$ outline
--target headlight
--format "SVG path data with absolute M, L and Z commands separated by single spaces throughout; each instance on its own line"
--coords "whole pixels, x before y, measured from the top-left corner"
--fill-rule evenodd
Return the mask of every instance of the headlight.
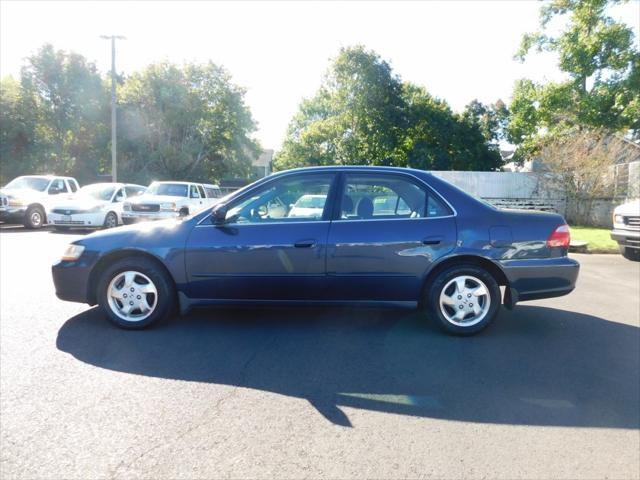
M 78 259 L 82 254 L 85 249 L 85 247 L 81 245 L 69 244 L 63 254 L 61 259 L 64 261 L 74 261 Z
M 10 206 L 23 206 L 24 204 L 25 203 L 21 200 L 14 198 L 9 197 L 9 202 L 8 202 Z
M 161 203 L 160 205 L 160 209 L 163 211 L 175 211 L 176 209 L 176 204 L 174 203 Z
M 613 223 L 616 224 L 624 224 L 624 216 L 619 214 L 614 214 L 613 219 Z
M 123 210 L 128 211 L 132 210 L 131 209 L 131 204 L 129 202 L 125 202 L 123 205 Z

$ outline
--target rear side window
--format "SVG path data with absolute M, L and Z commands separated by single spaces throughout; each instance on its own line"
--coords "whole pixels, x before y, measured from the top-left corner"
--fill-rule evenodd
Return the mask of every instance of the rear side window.
M 340 218 L 344 220 L 422 218 L 445 216 L 452 214 L 448 207 L 428 189 L 401 175 L 371 174 L 346 174 L 345 179 L 345 185 L 341 201 Z
M 202 186 L 201 185 L 197 185 L 198 193 L 199 191 L 200 198 L 204 198 L 206 197 L 205 192 Z
M 75 193 L 78 189 L 78 186 L 75 180 L 71 179 L 68 179 L 68 183 L 71 190 L 71 192 Z

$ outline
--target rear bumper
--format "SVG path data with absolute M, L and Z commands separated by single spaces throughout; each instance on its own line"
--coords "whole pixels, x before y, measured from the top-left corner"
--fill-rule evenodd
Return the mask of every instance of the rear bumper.
M 640 231 L 613 229 L 610 234 L 612 239 L 617 242 L 622 246 L 630 248 L 636 248 L 640 249 Z
M 520 301 L 524 301 L 562 296 L 567 294 L 574 290 L 579 272 L 580 265 L 576 260 L 566 257 L 559 258 L 520 260 L 509 260 L 500 262 L 503 270 L 509 282 L 510 288 L 509 297 L 512 305 Z

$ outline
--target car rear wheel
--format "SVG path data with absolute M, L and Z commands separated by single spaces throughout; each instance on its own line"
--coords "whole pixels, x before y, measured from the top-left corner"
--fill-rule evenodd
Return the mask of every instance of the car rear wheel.
M 28 208 L 25 215 L 24 226 L 30 229 L 38 229 L 42 227 L 45 222 L 45 213 L 42 207 L 36 205 Z
M 118 226 L 118 218 L 116 213 L 114 212 L 108 212 L 106 216 L 105 217 L 104 223 L 103 225 L 105 229 L 112 228 L 114 228 Z
M 98 283 L 97 295 L 100 306 L 110 321 L 121 328 L 130 329 L 142 329 L 167 318 L 174 310 L 176 305 L 174 288 L 171 280 L 165 271 L 153 261 L 142 258 L 125 258 L 116 262 L 104 271 Z
M 477 333 L 486 327 L 496 317 L 500 304 L 500 290 L 496 281 L 490 273 L 480 267 L 473 265 L 461 265 L 451 267 L 439 273 L 428 288 L 426 301 L 429 315 L 434 318 L 440 327 L 448 333 L 456 335 L 469 335 Z
M 619 247 L 621 253 L 623 257 L 629 260 L 638 262 L 639 260 L 640 262 L 640 249 L 633 248 L 629 248 L 621 245 Z

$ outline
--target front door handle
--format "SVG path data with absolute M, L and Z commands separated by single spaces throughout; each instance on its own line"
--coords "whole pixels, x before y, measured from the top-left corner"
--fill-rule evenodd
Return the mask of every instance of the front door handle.
M 294 245 L 297 248 L 311 248 L 316 245 L 316 241 L 312 239 L 307 239 L 305 240 L 300 240 L 295 242 Z
M 443 238 L 442 236 L 431 236 L 423 239 L 422 242 L 425 245 L 436 245 L 440 244 Z

